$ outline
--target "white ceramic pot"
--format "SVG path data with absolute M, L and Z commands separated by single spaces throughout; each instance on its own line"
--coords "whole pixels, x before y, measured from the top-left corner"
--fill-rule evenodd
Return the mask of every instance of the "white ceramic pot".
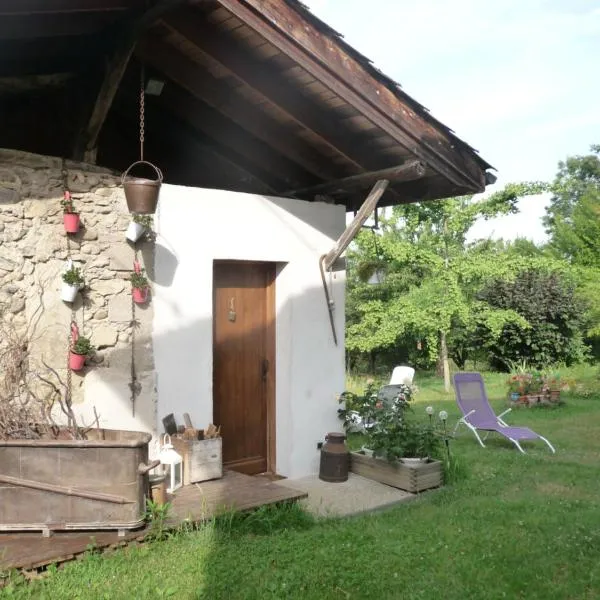
M 71 285 L 63 282 L 61 294 L 61 300 L 68 302 L 73 302 L 77 296 L 79 289 L 79 285 Z
M 145 228 L 140 224 L 134 221 L 130 221 L 126 234 L 126 238 L 130 241 L 135 243 L 141 237 L 145 230 Z

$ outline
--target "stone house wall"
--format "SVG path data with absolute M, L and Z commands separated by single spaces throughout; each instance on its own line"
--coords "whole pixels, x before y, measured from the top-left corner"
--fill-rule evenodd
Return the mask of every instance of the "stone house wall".
M 74 263 L 82 269 L 86 287 L 72 307 L 80 332 L 90 338 L 97 351 L 82 372 L 72 374 L 72 394 L 79 413 L 87 424 L 91 422 L 94 406 L 100 416 L 100 425 L 108 424 L 116 410 L 132 417 L 123 419 L 123 429 L 141 429 L 153 432 L 156 427 L 156 400 L 151 339 L 152 325 L 152 301 L 142 308 L 135 306 L 135 325 L 132 319 L 131 287 L 128 279 L 133 268 L 134 246 L 125 239 L 125 232 L 130 220 L 118 174 L 92 165 L 67 161 L 68 186 L 72 194 L 75 210 L 80 213 L 82 225 L 79 233 L 67 235 L 64 230 L 61 203 L 63 196 L 62 159 L 0 148 L 0 319 L 11 324 L 17 332 L 27 338 L 30 373 L 48 373 L 43 361 L 67 381 L 67 346 L 72 314 L 70 305 L 61 301 L 62 272 L 69 254 Z M 153 269 L 153 244 L 145 240 L 137 243 L 138 256 L 151 281 Z M 132 406 L 130 382 L 132 357 L 141 389 Z

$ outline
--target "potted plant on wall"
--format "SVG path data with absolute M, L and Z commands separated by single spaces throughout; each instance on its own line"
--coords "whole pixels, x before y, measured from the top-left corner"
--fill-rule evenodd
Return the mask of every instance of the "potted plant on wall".
M 138 214 L 134 214 L 126 232 L 126 238 L 130 241 L 136 243 L 145 232 L 151 232 L 153 224 L 153 215 Z
M 87 356 L 93 353 L 94 349 L 89 338 L 79 335 L 77 339 L 71 346 L 69 357 L 69 366 L 72 371 L 80 371 L 84 366 Z
M 149 283 L 147 278 L 144 273 L 144 269 L 142 269 L 136 260 L 134 263 L 134 270 L 130 278 L 132 289 L 132 293 L 133 301 L 137 304 L 144 304 L 147 300 L 149 288 Z
M 73 201 L 69 191 L 65 191 L 63 200 L 61 202 L 63 209 L 63 220 L 65 231 L 68 233 L 76 233 L 79 231 L 80 223 L 80 218 L 79 214 L 73 210 Z
M 75 267 L 70 260 L 67 264 L 67 269 L 62 276 L 63 283 L 61 293 L 61 300 L 68 302 L 73 302 L 75 299 L 79 290 L 83 287 L 84 281 L 79 268 Z

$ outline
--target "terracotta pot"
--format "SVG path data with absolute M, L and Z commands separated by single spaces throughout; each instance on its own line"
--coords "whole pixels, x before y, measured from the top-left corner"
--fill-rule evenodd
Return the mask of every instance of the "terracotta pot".
M 130 222 L 130 223 L 126 232 L 126 238 L 130 241 L 135 243 L 141 237 L 145 230 L 145 228 L 140 224 L 134 221 Z
M 132 288 L 132 293 L 133 301 L 137 304 L 142 304 L 147 301 L 148 293 L 148 287 L 144 288 Z
M 69 368 L 73 371 L 79 371 L 83 369 L 87 355 L 82 355 L 71 351 L 69 355 Z
M 63 213 L 63 220 L 65 231 L 69 233 L 76 233 L 79 231 L 80 221 L 80 217 L 78 213 Z
M 77 296 L 79 289 L 79 285 L 71 285 L 63 282 L 61 293 L 61 299 L 66 302 L 70 302 L 70 303 L 74 302 Z

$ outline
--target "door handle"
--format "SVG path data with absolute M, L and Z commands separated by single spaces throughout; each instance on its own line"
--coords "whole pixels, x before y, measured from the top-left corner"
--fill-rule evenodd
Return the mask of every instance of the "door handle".
M 270 366 L 269 360 L 265 359 L 262 360 L 261 369 L 261 375 L 263 382 L 266 382 L 267 376 L 269 370 L 269 366 Z

